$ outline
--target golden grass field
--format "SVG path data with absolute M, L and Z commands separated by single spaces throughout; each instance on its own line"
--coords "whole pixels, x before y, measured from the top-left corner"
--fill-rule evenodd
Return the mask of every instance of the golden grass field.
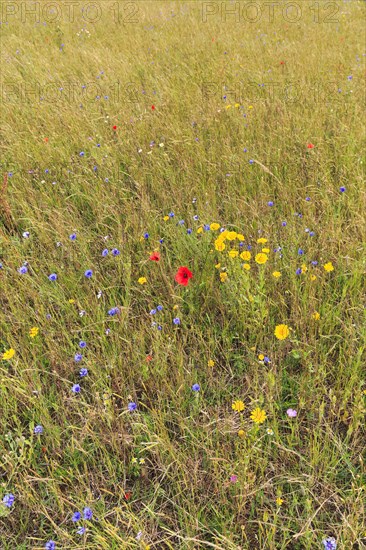
M 365 156 L 365 2 L 361 0 L 275 2 L 183 1 L 1 1 L 0 390 L 0 549 L 197 550 L 361 550 L 366 548 L 365 479 Z M 175 280 L 180 267 L 187 267 L 194 277 Z

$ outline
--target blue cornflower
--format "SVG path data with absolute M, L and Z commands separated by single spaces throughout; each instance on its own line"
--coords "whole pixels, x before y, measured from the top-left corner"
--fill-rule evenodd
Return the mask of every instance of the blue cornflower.
M 83 511 L 83 515 L 85 520 L 91 520 L 93 515 L 93 514 L 92 510 L 88 507 L 85 507 Z
M 75 241 L 77 237 L 76 234 L 77 233 L 74 233 L 70 234 L 69 238 L 71 241 Z
M 312 261 L 312 263 L 311 261 L 312 265 L 317 266 L 318 265 L 318 261 Z
M 83 157 L 85 155 L 85 151 L 84 153 L 83 151 L 79 153 L 79 156 Z
M 158 305 L 156 309 L 159 311 L 160 311 L 164 308 L 163 307 L 162 305 Z
M 91 278 L 93 274 L 93 271 L 91 269 L 87 269 L 89 270 L 86 270 L 84 274 L 86 278 Z
M 132 402 L 128 403 L 128 409 L 129 411 L 133 411 L 137 409 L 137 404 L 135 402 Z
M 80 385 L 78 384 L 74 384 L 72 387 L 72 392 L 75 393 L 80 393 L 81 389 Z
M 200 391 L 200 385 L 197 383 L 192 385 L 192 390 L 196 392 Z
M 305 201 L 309 202 L 311 200 L 310 197 L 306 197 L 305 200 Z
M 352 74 L 351 76 L 350 74 L 347 78 L 348 80 L 352 80 L 353 78 Z
M 298 255 L 303 255 L 304 254 L 304 250 L 300 248 L 298 250 Z
M 24 239 L 25 238 L 28 239 L 30 235 L 30 232 L 28 231 L 24 231 L 22 235 Z
M 75 363 L 76 362 L 80 362 L 82 360 L 83 356 L 82 354 L 78 353 L 77 352 L 74 356 Z
M 157 311 L 156 309 L 152 309 L 151 311 L 150 309 L 150 315 L 155 315 Z
M 336 541 L 334 537 L 328 537 L 325 539 L 323 539 L 322 543 L 323 543 L 325 550 L 336 550 L 337 545 Z
M 79 347 L 81 348 L 85 348 L 87 345 L 85 341 L 80 341 L 79 343 Z
M 119 313 L 120 311 L 118 307 L 114 307 L 108 310 L 108 315 L 113 316 Z
M 222 226 L 219 231 L 220 231 L 220 233 L 224 232 L 225 230 L 224 226 L 223 228 Z
M 244 148 L 243 151 L 244 152 L 246 153 L 248 151 L 247 148 Z
M 193 218 L 194 221 L 198 221 L 199 220 L 199 216 L 198 215 L 194 215 Z
M 0 269 L 4 268 L 3 267 L 3 265 L 0 261 Z
M 164 239 L 163 238 L 158 241 L 160 242 L 158 243 L 163 244 Z
M 56 281 L 57 279 L 57 274 L 53 273 L 49 275 L 48 278 L 51 281 Z
M 264 363 L 268 364 L 271 363 L 270 358 L 267 356 L 265 356 L 263 360 L 264 362 Z
M 250 161 L 249 159 L 249 164 L 253 164 L 254 162 L 255 161 L 251 159 Z
M 162 330 L 162 326 L 160 325 L 158 325 L 157 328 L 157 330 L 161 331 Z
M 78 522 L 81 518 L 81 514 L 78 510 L 76 513 L 75 511 L 72 517 L 72 521 L 74 522 Z
M 281 225 L 284 227 L 287 226 L 287 222 L 285 221 L 283 221 Z
M 208 224 L 204 224 L 204 226 L 203 226 L 205 231 L 209 231 L 210 229 L 210 225 Z
M 252 248 L 252 246 L 248 244 L 247 246 L 247 250 L 250 251 Z
M 83 527 L 81 527 L 77 530 L 77 534 L 82 535 L 85 533 L 86 529 L 86 528 L 82 526 Z
M 185 221 L 183 220 L 181 220 L 177 223 L 182 226 L 183 225 L 185 224 Z
M 149 233 L 145 232 L 147 233 L 144 233 L 143 237 L 146 239 L 150 238 L 149 237 Z
M 55 550 L 56 548 L 56 543 L 53 541 L 51 540 L 46 543 L 45 548 L 47 550 Z
M 302 269 L 300 268 L 299 267 L 296 271 L 296 275 L 300 275 L 302 273 Z
M 171 212 L 167 215 L 170 217 L 174 217 L 175 213 L 174 215 L 174 212 Z
M 28 270 L 26 266 L 23 265 L 23 266 L 18 269 L 18 272 L 21 274 L 23 274 L 27 273 Z
M 310 231 L 309 234 L 309 236 L 313 237 L 315 234 L 315 232 L 314 231 Z
M 113 248 L 112 251 L 112 255 L 115 256 L 116 256 L 120 255 L 120 251 L 116 248 Z
M 270 207 L 272 207 L 274 204 L 274 202 L 272 201 L 268 201 L 267 205 Z
M 192 233 L 192 229 L 190 228 L 187 229 L 187 234 L 191 234 Z
M 179 325 L 180 323 L 180 318 L 177 317 L 173 319 L 173 323 L 176 325 Z
M 42 434 L 43 432 L 43 426 L 41 425 L 37 425 L 36 427 L 35 425 L 34 432 L 36 434 Z
M 86 368 L 82 368 L 79 373 L 80 375 L 80 377 L 84 377 L 88 375 L 88 369 Z
M 340 186 L 340 192 L 343 193 L 346 191 L 346 187 L 342 186 L 341 188 Z
M 102 255 L 103 257 L 107 256 L 109 251 L 107 250 L 109 249 L 105 249 L 102 251 Z
M 5 494 L 2 501 L 4 505 L 8 508 L 9 508 L 14 504 L 15 498 L 13 494 L 9 493 L 10 494 Z

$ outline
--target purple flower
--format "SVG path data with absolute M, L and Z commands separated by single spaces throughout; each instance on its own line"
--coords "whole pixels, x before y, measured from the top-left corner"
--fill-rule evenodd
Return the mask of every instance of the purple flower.
M 79 371 L 80 377 L 84 377 L 88 375 L 88 370 L 87 368 L 83 368 Z
M 300 248 L 298 250 L 298 255 L 303 255 L 304 254 L 304 250 Z
M 287 222 L 285 221 L 283 221 L 281 225 L 284 227 L 287 226 Z
M 57 279 L 57 274 L 53 273 L 49 275 L 48 278 L 51 281 L 56 281 Z
M 15 498 L 13 494 L 11 493 L 7 493 L 9 494 L 5 494 L 2 501 L 4 505 L 8 508 L 9 508 L 14 504 Z
M 112 251 L 112 255 L 115 256 L 116 256 L 120 255 L 120 251 L 116 248 L 113 248 Z
M 87 344 L 86 343 L 85 341 L 80 341 L 79 343 L 79 347 L 81 348 L 85 348 Z
M 272 201 L 268 201 L 267 205 L 270 207 L 272 207 L 274 204 L 274 202 Z
M 72 521 L 74 522 L 78 522 L 81 518 L 81 513 L 78 511 L 74 513 L 72 517 Z
M 180 318 L 176 317 L 178 318 L 174 318 L 173 320 L 173 322 L 175 325 L 179 325 L 180 323 Z
M 133 411 L 137 409 L 137 404 L 135 402 L 132 402 L 128 403 L 128 409 L 129 411 Z
M 83 511 L 83 515 L 85 520 L 91 520 L 93 515 L 93 514 L 92 510 L 88 507 L 85 507 Z
M 192 385 L 192 390 L 196 392 L 200 391 L 200 385 L 197 383 L 196 383 Z
M 72 392 L 75 393 L 80 393 L 81 389 L 80 385 L 78 384 L 74 384 L 72 387 Z
M 27 273 L 28 270 L 26 266 L 23 266 L 19 268 L 18 271 L 20 274 L 24 274 Z
M 109 310 L 108 311 L 108 315 L 113 316 L 119 313 L 120 311 L 118 307 L 114 307 Z
M 47 550 L 55 550 L 56 548 L 56 543 L 53 541 L 51 540 L 46 543 L 45 548 Z
M 91 278 L 93 274 L 93 271 L 91 269 L 87 269 L 89 270 L 86 270 L 84 274 L 86 278 Z
M 83 356 L 82 354 L 78 353 L 77 352 L 74 356 L 75 363 L 76 362 L 80 362 L 82 360 Z
M 107 250 L 109 249 L 105 249 L 102 251 L 102 255 L 103 257 L 107 256 L 109 251 Z
M 77 534 L 82 535 L 85 533 L 86 529 L 86 528 L 82 526 L 83 527 L 81 527 L 77 530 Z
M 34 429 L 34 433 L 37 434 L 42 434 L 43 432 L 43 426 L 41 425 L 37 425 Z
M 334 537 L 328 537 L 324 539 L 323 539 L 322 543 L 323 543 L 325 550 L 336 550 L 337 545 L 336 541 Z
M 343 187 L 339 187 L 341 188 L 339 189 L 341 193 L 344 193 L 346 191 L 346 187 L 342 186 Z
M 302 271 L 302 270 L 303 269 L 299 268 L 297 269 L 296 270 L 296 275 L 301 275 Z
M 69 237 L 69 238 L 71 241 L 75 241 L 77 237 L 76 234 L 77 233 L 72 233 Z
M 291 408 L 288 408 L 286 412 L 289 418 L 295 418 L 297 415 L 297 411 Z

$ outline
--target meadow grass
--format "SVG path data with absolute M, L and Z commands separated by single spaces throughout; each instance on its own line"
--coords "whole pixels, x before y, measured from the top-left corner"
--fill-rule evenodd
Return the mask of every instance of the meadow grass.
M 56 548 L 117 549 L 310 550 L 324 548 L 322 540 L 333 536 L 340 550 L 365 549 L 365 283 L 365 193 L 364 146 L 365 2 L 357 1 L 320 2 L 317 15 L 306 0 L 300 0 L 300 18 L 279 1 L 272 20 L 261 1 L 261 17 L 224 15 L 232 2 L 98 2 L 100 19 L 86 23 L 78 5 L 70 18 L 64 1 L 41 13 L 40 24 L 22 10 L 27 1 L 2 12 L 1 174 L 5 181 L 0 199 L 0 360 L 10 348 L 15 356 L 0 361 L 0 500 L 12 493 L 14 505 L 0 504 L 0 548 L 8 549 L 44 548 L 48 540 L 55 540 Z M 179 266 L 187 266 L 194 274 L 186 288 L 174 282 Z M 72 523 L 73 513 L 91 507 L 93 519 Z M 274 328 L 283 323 L 291 329 L 287 339 L 277 340 Z M 257 406 L 267 414 L 264 423 L 255 424 L 250 414 Z M 254 257 L 268 247 L 266 264 L 258 264 Z M 223 227 L 234 240 L 217 241 Z M 246 406 L 241 413 L 231 407 L 238 399 Z M 160 251 L 160 261 L 148 259 L 153 251 Z M 297 417 L 288 417 L 288 408 L 297 410 Z M 18 273 L 26 261 L 27 273 Z

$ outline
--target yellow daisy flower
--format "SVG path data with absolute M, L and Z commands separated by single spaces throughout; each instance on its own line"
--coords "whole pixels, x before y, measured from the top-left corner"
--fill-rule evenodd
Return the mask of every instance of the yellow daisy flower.
M 265 264 L 267 262 L 268 258 L 268 256 L 264 253 L 258 253 L 255 257 L 255 261 L 260 265 Z
M 257 238 L 257 243 L 260 244 L 264 244 L 268 242 L 269 241 L 265 238 L 259 238 L 258 240 Z
M 216 231 L 220 228 L 220 224 L 219 224 L 215 222 L 213 223 L 211 223 L 210 228 L 211 231 Z
M 266 415 L 266 412 L 258 407 L 257 406 L 251 413 L 250 417 L 253 422 L 257 424 L 263 424 L 267 417 Z
M 220 274 L 220 278 L 221 282 L 225 282 L 228 277 L 228 274 L 225 272 L 221 272 Z
M 243 265 L 243 269 L 248 270 L 252 269 L 251 268 L 250 264 L 246 263 L 244 264 Z
M 262 252 L 267 254 L 270 253 L 270 249 L 268 248 L 264 248 L 263 247 Z
M 12 358 L 15 354 L 15 350 L 12 348 L 9 349 L 3 353 L 2 358 L 4 360 L 8 360 Z
M 280 278 L 281 276 L 281 272 L 277 271 L 274 271 L 272 274 L 273 277 L 276 278 Z
M 214 244 L 215 244 L 215 248 L 216 250 L 221 252 L 222 251 L 226 248 L 226 246 L 223 241 L 216 240 Z
M 240 400 L 237 400 L 232 403 L 232 408 L 234 411 L 241 412 L 244 410 L 245 406 L 244 402 Z
M 320 319 L 320 313 L 316 311 L 312 314 L 312 318 L 317 321 L 318 320 Z
M 146 277 L 141 277 L 138 279 L 138 283 L 141 285 L 146 284 L 147 282 L 147 281 Z
M 240 254 L 240 258 L 244 260 L 245 261 L 249 261 L 251 258 L 251 253 L 248 251 L 244 251 Z
M 275 327 L 275 331 L 274 333 L 277 339 L 282 340 L 286 339 L 289 335 L 290 331 L 289 332 L 289 327 L 285 324 L 280 324 Z
M 324 265 L 323 266 L 326 272 L 330 272 L 334 270 L 334 266 L 333 266 L 332 262 L 329 262 Z
M 207 365 L 208 363 L 208 367 L 212 367 L 216 364 L 215 363 L 212 359 L 209 359 Z
M 35 338 L 37 336 L 39 332 L 39 328 L 37 327 L 32 327 L 29 332 L 29 334 L 31 338 Z
M 245 239 L 244 235 L 242 234 L 237 234 L 237 239 L 240 241 L 244 241 Z
M 231 258 L 234 258 L 238 256 L 239 255 L 238 251 L 234 250 L 230 250 L 228 254 Z

